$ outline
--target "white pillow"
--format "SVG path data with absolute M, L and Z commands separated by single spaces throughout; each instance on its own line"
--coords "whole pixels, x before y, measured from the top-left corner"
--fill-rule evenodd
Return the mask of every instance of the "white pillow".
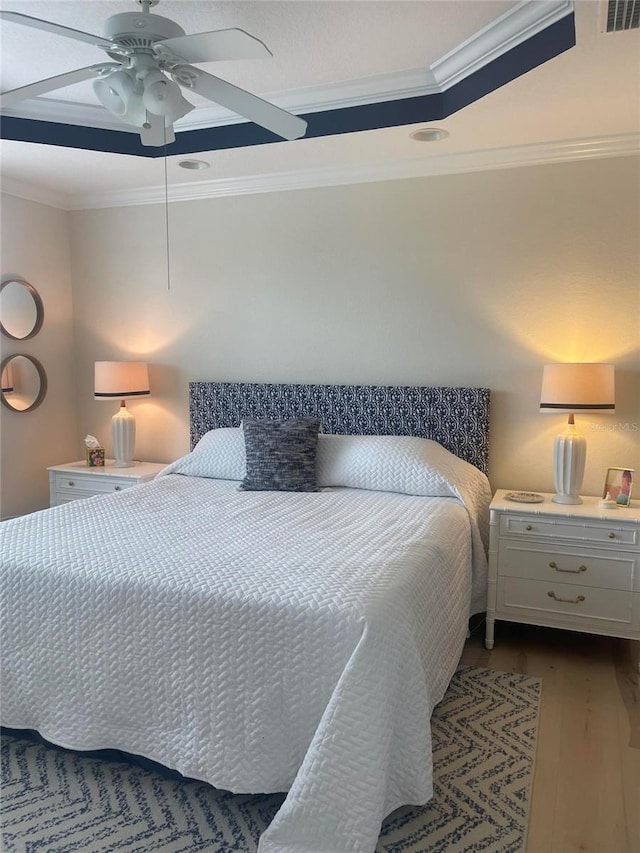
M 453 496 L 450 477 L 460 460 L 436 442 L 418 437 L 403 436 L 345 435 L 319 434 L 316 462 L 318 487 L 337 486 L 424 496 Z
M 218 428 L 205 433 L 191 452 L 175 461 L 160 473 L 165 474 L 181 474 L 189 476 L 241 481 L 246 475 L 246 461 L 244 435 L 242 429 L 238 428 Z
M 456 482 L 463 469 L 468 470 L 471 466 L 452 454 L 435 441 L 409 436 L 340 435 L 319 433 L 316 460 L 317 488 L 344 487 L 425 496 L 457 496 Z M 246 457 L 243 427 L 213 429 L 205 434 L 190 453 L 180 458 L 163 470 L 162 474 L 176 473 L 189 476 L 242 481 L 246 474 Z

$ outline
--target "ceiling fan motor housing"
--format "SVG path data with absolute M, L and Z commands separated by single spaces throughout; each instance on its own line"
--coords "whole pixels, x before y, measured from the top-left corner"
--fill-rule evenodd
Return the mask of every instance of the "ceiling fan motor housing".
M 120 45 L 134 49 L 142 49 L 149 48 L 156 42 L 166 39 L 185 35 L 184 29 L 171 20 L 157 15 L 134 12 L 114 15 L 107 20 L 105 26 L 105 36 Z

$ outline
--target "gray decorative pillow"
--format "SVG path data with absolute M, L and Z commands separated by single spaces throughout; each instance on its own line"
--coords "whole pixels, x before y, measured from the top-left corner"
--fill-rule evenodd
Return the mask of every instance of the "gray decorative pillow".
M 316 468 L 316 453 L 320 421 L 316 418 L 300 418 L 302 419 L 274 420 L 243 419 L 243 423 L 246 457 L 246 475 L 240 486 L 241 490 L 313 491 L 317 491 Z

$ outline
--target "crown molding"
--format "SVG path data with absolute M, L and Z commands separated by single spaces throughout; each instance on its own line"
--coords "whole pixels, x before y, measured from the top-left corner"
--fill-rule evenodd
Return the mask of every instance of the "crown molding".
M 64 210 L 68 210 L 73 209 L 70 200 L 70 196 L 50 190 L 47 188 L 34 185 L 5 176 L 2 176 L 0 183 L 0 193 L 10 195 L 56 208 Z
M 480 151 L 422 157 L 411 160 L 327 167 L 237 178 L 218 179 L 169 186 L 169 201 L 174 202 L 283 191 L 435 176 L 616 157 L 640 155 L 640 133 L 499 148 Z M 105 193 L 66 195 L 4 176 L 0 188 L 4 193 L 64 210 L 80 210 L 165 203 L 165 185 L 141 189 L 112 191 Z
M 222 197 L 416 178 L 557 163 L 563 163 L 640 154 L 640 133 L 613 136 L 516 146 L 444 155 L 431 155 L 408 160 L 325 167 L 236 178 L 219 179 L 170 185 L 168 189 L 169 202 L 190 201 Z M 165 186 L 160 185 L 147 188 L 67 197 L 64 206 L 67 210 L 78 210 L 165 203 Z
M 478 71 L 490 63 L 568 15 L 574 12 L 574 0 L 546 0 L 542 3 L 537 0 L 524 0 L 520 4 L 499 17 L 431 65 L 429 69 L 441 92 L 445 91 Z
M 287 90 L 263 96 L 275 105 L 299 115 L 429 95 L 438 94 L 441 90 L 428 68 L 414 68 L 356 79 L 338 83 L 305 87 L 294 90 Z M 199 129 L 238 123 L 238 115 L 217 106 L 199 106 L 176 125 L 178 130 Z
M 38 97 L 40 98 L 26 100 L 0 112 L 2 116 L 49 122 L 59 124 L 67 124 L 97 128 L 106 130 L 129 131 L 136 134 L 140 133 L 139 128 L 129 127 L 119 120 L 102 106 L 78 102 L 64 101 L 50 98 Z

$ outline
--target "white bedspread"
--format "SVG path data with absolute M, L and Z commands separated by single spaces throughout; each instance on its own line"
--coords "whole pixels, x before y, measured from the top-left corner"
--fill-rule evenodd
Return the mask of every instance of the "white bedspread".
M 235 482 L 169 475 L 117 495 L 81 500 L 2 524 L 3 643 L 2 722 L 4 726 L 35 729 L 52 742 L 76 749 L 116 748 L 148 757 L 187 775 L 236 792 L 290 791 L 280 811 L 260 842 L 260 853 L 373 852 L 383 817 L 401 804 L 426 802 L 432 794 L 430 716 L 455 670 L 465 638 L 471 593 L 471 527 L 467 508 L 457 498 L 430 498 L 344 488 L 314 493 L 239 492 Z

